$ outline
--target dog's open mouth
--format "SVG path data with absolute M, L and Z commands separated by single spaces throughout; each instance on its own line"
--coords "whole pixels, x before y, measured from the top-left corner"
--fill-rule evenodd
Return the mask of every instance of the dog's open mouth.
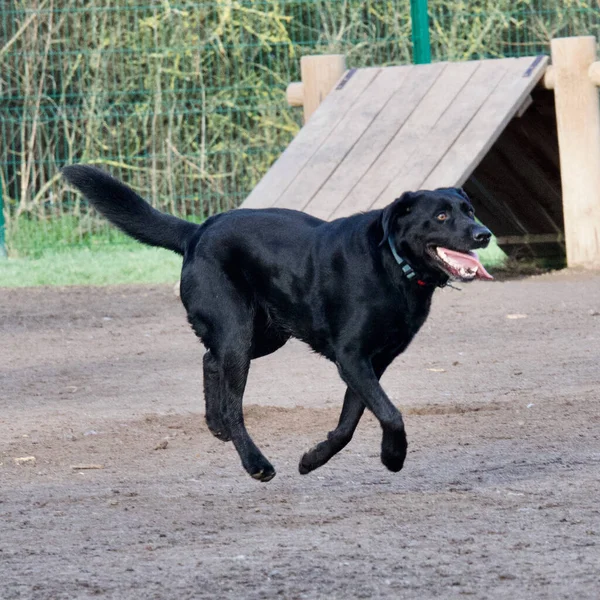
M 492 280 L 493 278 L 486 270 L 480 262 L 475 252 L 471 252 L 465 253 L 452 250 L 442 247 L 436 247 L 431 249 L 430 254 L 440 266 L 449 276 L 465 281 L 470 281 L 477 278 L 482 279 Z

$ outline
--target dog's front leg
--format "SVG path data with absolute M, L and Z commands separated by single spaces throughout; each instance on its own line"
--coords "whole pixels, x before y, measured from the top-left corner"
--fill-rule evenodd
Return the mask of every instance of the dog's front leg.
M 327 439 L 317 444 L 303 455 L 299 465 L 300 474 L 306 474 L 322 466 L 345 447 L 351 440 L 365 408 L 365 404 L 359 395 L 352 389 L 348 387 L 345 394 L 343 406 L 337 427 L 327 435 Z M 379 380 L 390 363 L 391 356 L 382 354 L 374 358 L 372 363 L 375 374 Z
M 385 393 L 369 360 L 352 354 L 338 358 L 337 364 L 340 375 L 350 388 L 358 395 L 365 405 L 375 416 L 380 422 L 383 432 L 381 458 L 384 465 L 390 470 L 396 472 L 402 469 L 407 451 L 407 442 L 404 424 L 401 413 L 393 404 Z

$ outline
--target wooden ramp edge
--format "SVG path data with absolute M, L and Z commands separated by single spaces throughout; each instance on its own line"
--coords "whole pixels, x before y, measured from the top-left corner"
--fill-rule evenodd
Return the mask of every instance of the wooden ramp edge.
M 546 70 L 548 57 L 539 56 L 412 66 L 356 69 L 348 71 L 244 202 L 243 208 L 283 207 L 303 210 L 325 220 L 384 206 L 405 191 L 463 185 L 489 151 L 513 118 L 526 106 L 531 94 Z

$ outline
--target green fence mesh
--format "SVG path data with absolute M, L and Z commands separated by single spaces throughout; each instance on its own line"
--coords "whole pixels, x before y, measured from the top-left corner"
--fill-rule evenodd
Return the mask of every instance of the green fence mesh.
M 124 240 L 64 186 L 57 173 L 62 165 L 77 162 L 96 163 L 125 180 L 159 208 L 200 221 L 209 215 L 238 205 L 290 141 L 300 126 L 300 111 L 286 106 L 285 91 L 288 82 L 299 79 L 299 59 L 304 53 L 345 53 L 350 66 L 402 64 L 412 61 L 410 0 L 281 0 L 196 2 L 160 0 L 4 0 L 0 7 L 0 168 L 9 253 L 14 256 L 37 255 L 46 250 Z M 499 0 L 467 1 L 429 0 L 432 53 L 433 60 L 466 60 L 471 58 L 528 55 L 547 51 L 549 39 L 560 35 L 599 34 L 600 6 L 579 0 L 547 2 Z

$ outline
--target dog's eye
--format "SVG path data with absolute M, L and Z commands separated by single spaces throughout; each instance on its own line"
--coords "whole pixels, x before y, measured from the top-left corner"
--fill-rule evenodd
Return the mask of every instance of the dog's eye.
M 445 211 L 441 212 L 436 217 L 438 221 L 444 221 L 448 219 L 449 217 L 448 213 Z

